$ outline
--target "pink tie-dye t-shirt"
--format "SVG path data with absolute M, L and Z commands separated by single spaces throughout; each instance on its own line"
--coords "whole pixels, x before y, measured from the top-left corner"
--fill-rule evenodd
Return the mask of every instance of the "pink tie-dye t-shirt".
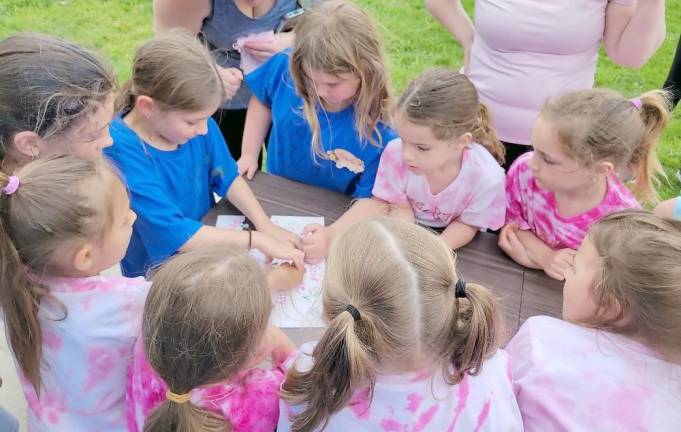
M 133 279 L 117 276 L 97 276 L 86 278 L 45 278 L 41 280 L 49 289 L 52 295 L 64 305 L 67 311 L 66 318 L 58 305 L 46 299 L 40 303 L 39 319 L 43 335 L 41 379 L 42 385 L 39 399 L 31 385 L 23 376 L 17 365 L 19 376 L 28 404 L 27 417 L 28 431 L 125 431 L 125 391 L 126 373 L 136 337 L 140 330 L 142 312 L 150 284 L 142 278 Z
M 486 361 L 477 375 L 467 375 L 458 385 L 450 385 L 445 382 L 440 370 L 423 370 L 403 375 L 379 375 L 374 386 L 373 399 L 368 398 L 368 388 L 355 392 L 347 406 L 332 416 L 323 432 L 372 431 L 386 432 L 453 431 L 501 431 L 510 432 L 523 430 L 522 420 L 513 392 L 511 371 L 507 354 L 503 350 L 499 350 Z M 303 344 L 296 356 L 287 361 L 287 365 L 300 371 L 309 370 L 313 363 L 311 355 L 316 343 Z M 291 432 L 291 422 L 289 416 L 301 412 L 301 407 L 288 405 L 281 400 L 280 417 L 276 432 Z
M 225 383 L 196 388 L 190 391 L 190 402 L 196 406 L 219 415 L 229 421 L 234 432 L 270 432 L 274 430 L 279 416 L 279 401 L 278 392 L 284 376 L 283 369 L 276 367 L 271 370 L 253 368 L 242 371 Z M 126 393 L 128 431 L 132 432 L 143 431 L 145 421 L 153 409 L 166 400 L 167 386 L 151 367 L 146 359 L 141 336 L 134 348 L 133 360 L 130 365 Z
M 678 431 L 681 424 L 681 365 L 665 362 L 659 354 L 639 343 L 624 336 L 580 326 L 553 318 L 541 316 L 529 318 L 505 348 L 511 359 L 516 394 L 526 431 L 556 432 L 565 431 Z
M 506 218 L 506 224 L 516 223 L 521 230 L 530 230 L 547 245 L 555 250 L 565 248 L 577 249 L 586 235 L 590 226 L 604 217 L 619 210 L 641 207 L 632 194 L 614 173 L 607 178 L 607 189 L 605 197 L 599 205 L 584 213 L 578 215 L 566 217 L 559 214 L 553 193 L 542 189 L 538 187 L 528 163 L 534 152 L 529 152 L 519 157 L 509 169 L 506 179 L 506 193 L 507 197 Z
M 402 141 L 398 138 L 389 143 L 382 154 L 373 189 L 373 196 L 394 204 L 409 202 L 419 223 L 433 227 L 445 227 L 457 220 L 465 224 L 485 229 L 498 229 L 503 225 L 505 209 L 504 174 L 503 170 L 489 152 L 479 144 L 474 143 L 464 150 L 460 172 L 453 182 L 436 195 L 432 194 L 426 176 L 413 174 L 407 167 L 402 156 Z

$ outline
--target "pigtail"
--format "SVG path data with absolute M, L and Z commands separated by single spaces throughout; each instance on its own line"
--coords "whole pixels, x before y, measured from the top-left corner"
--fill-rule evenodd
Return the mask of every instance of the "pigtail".
M 487 149 L 495 158 L 500 164 L 503 164 L 505 159 L 505 149 L 498 137 L 492 125 L 492 115 L 489 109 L 484 103 L 480 102 L 477 114 L 473 128 L 471 132 L 475 141 Z
M 0 303 L 3 312 L 5 325 L 10 345 L 24 376 L 33 386 L 38 396 L 40 392 L 41 382 L 40 372 L 43 335 L 38 316 L 38 309 L 42 299 L 50 295 L 47 289 L 33 280 L 28 274 L 24 264 L 10 234 L 9 215 L 11 211 L 11 200 L 21 191 L 16 191 L 13 195 L 0 195 Z M 7 186 L 9 178 L 5 173 L 0 173 L 0 189 Z
M 144 432 L 165 432 L 169 431 L 180 432 L 192 432 L 196 431 L 209 432 L 229 432 L 233 430 L 231 424 L 223 418 L 215 414 L 200 408 L 190 402 L 179 404 L 167 400 L 151 412 L 145 423 Z
M 458 384 L 466 374 L 477 374 L 485 360 L 491 356 L 496 350 L 498 345 L 498 327 L 499 315 L 495 299 L 489 291 L 480 285 L 468 282 L 465 286 L 465 297 L 455 299 L 452 291 L 452 299 L 455 318 L 455 324 L 451 328 L 448 357 L 449 363 L 454 366 L 454 371 L 449 368 L 445 369 L 445 379 L 451 384 Z
M 669 101 L 665 92 L 658 90 L 645 92 L 640 98 L 640 116 L 645 128 L 644 135 L 639 146 L 635 150 L 629 164 L 635 175 L 634 193 L 642 199 L 649 202 L 658 202 L 657 187 L 659 183 L 657 176 L 665 174 L 656 152 L 658 141 L 670 118 Z
M 330 323 L 322 338 L 317 344 L 313 352 L 314 364 L 309 371 L 299 372 L 295 370 L 295 365 L 288 370 L 281 394 L 282 399 L 294 405 L 303 405 L 303 412 L 292 417 L 292 430 L 297 432 L 310 431 L 325 427 L 332 415 L 346 406 L 354 391 L 361 385 L 368 383 L 372 390 L 375 379 L 376 354 L 373 348 L 377 332 L 370 317 L 361 312 L 361 319 L 356 321 L 349 312 L 341 311 Z

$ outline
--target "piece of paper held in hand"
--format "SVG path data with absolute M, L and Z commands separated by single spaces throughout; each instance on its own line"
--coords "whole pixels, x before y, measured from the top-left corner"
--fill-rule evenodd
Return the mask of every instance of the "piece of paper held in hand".
M 246 43 L 251 41 L 273 43 L 276 39 L 273 31 L 271 30 L 264 32 L 255 34 L 251 34 L 247 36 L 238 38 L 233 47 L 241 53 L 240 67 L 244 74 L 248 74 L 264 63 L 264 60 L 260 60 L 253 56 L 253 55 L 245 46 Z
M 273 325 L 286 328 L 309 327 L 325 327 L 322 317 L 321 286 L 326 264 L 322 262 L 314 265 L 306 265 L 306 273 L 302 284 L 297 288 L 288 292 L 274 294 L 272 298 L 274 306 L 271 317 Z M 324 225 L 324 217 L 291 216 L 272 216 L 271 219 L 273 223 L 301 236 L 305 226 L 314 223 Z M 245 220 L 244 216 L 220 215 L 217 220 L 216 226 L 221 228 L 242 229 Z M 264 265 L 265 261 L 263 254 L 256 250 L 252 250 L 251 255 Z

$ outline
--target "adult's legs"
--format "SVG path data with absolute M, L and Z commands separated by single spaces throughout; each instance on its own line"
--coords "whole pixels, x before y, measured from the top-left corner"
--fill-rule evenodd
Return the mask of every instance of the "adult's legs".
M 672 100 L 672 110 L 675 108 L 681 98 L 681 36 L 677 45 L 677 46 L 674 58 L 666 80 L 663 87 L 671 92 Z

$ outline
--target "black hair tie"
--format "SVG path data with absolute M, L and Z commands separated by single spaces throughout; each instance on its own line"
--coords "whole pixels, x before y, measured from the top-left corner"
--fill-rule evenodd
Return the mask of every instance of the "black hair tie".
M 465 298 L 466 296 L 466 282 L 461 278 L 459 278 L 455 286 L 455 298 Z
M 352 316 L 355 322 L 361 320 L 361 315 L 358 309 L 353 306 L 354 305 L 349 304 L 345 306 L 345 311 L 349 312 Z

